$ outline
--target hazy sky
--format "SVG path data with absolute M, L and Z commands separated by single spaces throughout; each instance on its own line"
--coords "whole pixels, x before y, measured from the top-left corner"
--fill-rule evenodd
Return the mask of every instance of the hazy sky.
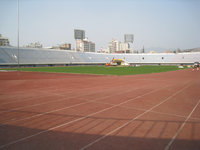
M 106 48 L 112 39 L 123 41 L 124 34 L 134 34 L 134 40 L 133 49 L 141 49 L 144 45 L 146 49 L 151 50 L 163 49 L 163 50 L 172 48 L 173 49 L 179 48 L 183 49 L 200 47 L 200 0 L 20 0 L 20 46 L 33 42 L 39 41 L 45 46 L 51 46 L 66 43 L 71 43 L 73 48 L 75 44 L 74 35 L 74 29 L 82 29 L 86 31 L 86 36 L 92 41 L 96 43 L 96 50 L 102 47 Z M 9 38 L 11 45 L 16 46 L 17 44 L 17 0 L 0 0 L 0 34 Z

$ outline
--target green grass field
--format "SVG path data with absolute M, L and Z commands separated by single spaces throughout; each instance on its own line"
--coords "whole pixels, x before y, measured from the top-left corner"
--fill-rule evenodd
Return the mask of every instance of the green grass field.
M 88 74 L 92 74 L 111 75 L 127 75 L 144 74 L 153 73 L 166 72 L 168 71 L 181 70 L 177 67 L 179 66 L 148 66 L 130 67 L 132 66 L 126 67 L 115 67 L 97 66 L 67 66 L 65 67 L 42 67 L 24 68 L 20 68 L 20 71 L 24 71 L 43 72 L 48 72 L 67 73 L 71 73 Z M 17 69 L 8 69 L 11 70 L 19 70 Z

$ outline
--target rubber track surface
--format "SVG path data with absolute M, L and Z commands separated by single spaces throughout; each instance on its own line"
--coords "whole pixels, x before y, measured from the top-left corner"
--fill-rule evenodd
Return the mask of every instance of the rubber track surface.
M 173 71 L 162 73 L 128 76 L 113 76 L 72 74 L 23 72 L 0 72 L 0 149 L 11 150 L 40 150 L 44 149 L 53 150 L 77 150 L 81 149 L 110 150 L 190 150 L 200 150 L 200 71 L 185 70 Z

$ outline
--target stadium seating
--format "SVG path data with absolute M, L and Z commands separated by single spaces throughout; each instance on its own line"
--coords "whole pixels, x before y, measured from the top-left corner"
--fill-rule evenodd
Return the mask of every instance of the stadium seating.
M 128 63 L 133 64 L 179 64 L 177 65 L 184 64 L 192 64 L 195 62 L 199 62 L 200 60 L 200 52 L 184 53 L 157 53 L 149 54 L 151 53 L 135 54 L 112 54 L 102 53 L 82 52 L 78 52 L 66 50 L 43 49 L 25 48 L 19 48 L 19 64 L 22 65 L 48 65 L 52 64 L 56 65 L 61 64 L 65 65 L 74 64 L 105 64 L 113 59 L 113 57 L 117 59 L 125 59 Z M 1 66 L 12 65 L 16 65 L 18 62 L 17 55 L 18 57 L 18 49 L 15 47 L 5 47 L 1 46 L 0 49 L 0 64 Z

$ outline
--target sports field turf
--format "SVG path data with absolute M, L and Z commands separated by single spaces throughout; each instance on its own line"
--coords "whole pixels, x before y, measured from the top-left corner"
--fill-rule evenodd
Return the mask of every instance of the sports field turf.
M 69 66 L 65 67 L 42 67 L 24 68 L 20 68 L 20 71 L 24 71 L 43 72 L 50 72 L 67 73 L 71 73 L 90 74 L 94 74 L 111 75 L 126 75 L 143 74 L 154 73 L 171 71 L 178 70 L 179 70 L 178 66 L 145 66 L 131 67 L 133 66 L 125 67 L 114 67 L 96 66 Z

